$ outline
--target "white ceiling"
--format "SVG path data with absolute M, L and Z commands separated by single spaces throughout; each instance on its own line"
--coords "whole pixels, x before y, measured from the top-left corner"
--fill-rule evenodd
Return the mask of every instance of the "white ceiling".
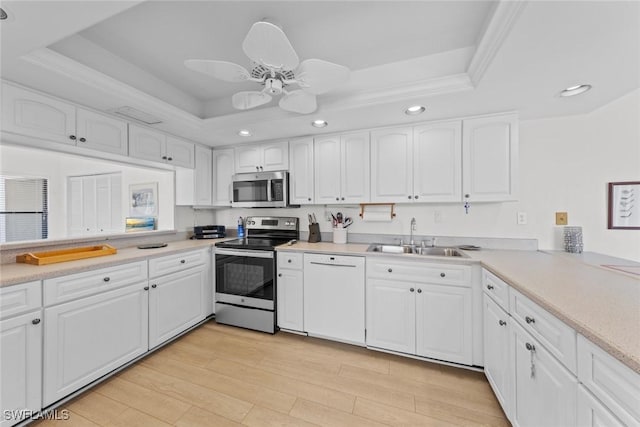
M 586 113 L 640 86 L 640 2 L 630 1 L 535 1 L 531 2 L 445 1 L 150 1 L 142 2 L 76 1 L 2 1 L 12 18 L 0 24 L 2 55 L 1 77 L 105 111 L 127 104 L 164 119 L 159 128 L 212 145 L 299 136 L 321 132 L 309 126 L 311 120 L 321 116 L 331 123 L 322 133 L 518 109 L 523 119 Z M 320 58 L 345 65 L 352 69 L 350 82 L 319 98 L 319 111 L 310 115 L 287 113 L 271 104 L 255 110 L 240 112 L 231 109 L 230 98 L 235 91 L 256 89 L 249 83 L 224 83 L 185 69 L 182 61 L 192 58 L 228 60 L 249 67 L 240 45 L 252 23 L 265 17 L 281 25 L 301 59 Z M 580 83 L 591 83 L 595 89 L 577 98 L 557 98 L 559 90 Z M 417 102 L 425 104 L 428 112 L 416 118 L 403 115 L 404 107 Z M 247 140 L 236 135 L 238 128 L 249 128 L 255 135 Z

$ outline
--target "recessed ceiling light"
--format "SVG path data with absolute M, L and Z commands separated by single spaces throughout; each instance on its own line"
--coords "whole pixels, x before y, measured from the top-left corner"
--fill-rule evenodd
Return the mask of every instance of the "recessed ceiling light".
M 420 105 L 416 105 L 409 107 L 405 110 L 405 114 L 410 115 L 417 115 L 423 113 L 426 109 L 424 106 Z
M 328 122 L 324 120 L 320 119 L 316 119 L 318 120 L 314 120 L 311 124 L 313 124 L 311 125 L 317 128 L 323 128 L 327 126 L 328 124 Z
M 570 87 L 565 89 L 560 92 L 559 96 L 564 97 L 568 97 L 578 95 L 583 93 L 591 89 L 592 87 L 591 85 L 585 84 L 580 84 L 582 85 L 578 85 Z
M 242 129 L 238 131 L 238 135 L 243 137 L 247 137 L 252 135 L 250 131 L 245 129 Z

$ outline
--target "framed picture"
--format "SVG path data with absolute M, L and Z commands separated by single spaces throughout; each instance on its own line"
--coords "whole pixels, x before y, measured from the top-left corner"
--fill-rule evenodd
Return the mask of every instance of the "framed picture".
M 633 182 L 615 182 L 609 183 L 608 192 L 609 190 L 608 205 L 608 228 L 613 229 L 640 230 L 640 180 Z
M 130 184 L 129 189 L 130 217 L 156 217 L 158 214 L 158 182 L 153 183 L 141 184 Z

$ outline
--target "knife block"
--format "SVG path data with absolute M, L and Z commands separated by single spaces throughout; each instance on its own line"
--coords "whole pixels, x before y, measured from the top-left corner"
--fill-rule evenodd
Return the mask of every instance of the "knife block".
M 316 243 L 321 241 L 321 236 L 319 227 L 319 223 L 309 224 L 309 233 L 308 242 L 311 243 Z

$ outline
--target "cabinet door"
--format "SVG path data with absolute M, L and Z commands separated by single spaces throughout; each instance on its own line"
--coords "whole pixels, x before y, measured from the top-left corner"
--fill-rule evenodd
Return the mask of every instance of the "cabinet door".
M 125 231 L 122 219 L 121 175 L 119 174 L 108 174 L 96 176 L 96 232 L 99 234 L 105 234 Z
M 417 284 L 416 289 L 416 351 L 417 355 L 468 365 L 472 365 L 472 307 L 471 302 L 472 292 L 470 288 L 429 284 Z
M 0 376 L 0 394 L 2 398 L 0 410 L 2 415 L 0 426 L 5 427 L 15 424 L 22 419 L 17 416 L 20 410 L 28 410 L 37 411 L 41 409 L 41 387 L 42 373 L 41 369 L 42 353 L 42 332 L 41 311 L 39 310 L 5 320 L 0 322 Z M 13 411 L 10 416 L 4 411 Z
M 232 198 L 231 193 L 231 189 L 232 177 L 234 173 L 234 149 L 225 149 L 221 150 L 213 150 L 213 170 L 215 178 L 213 188 L 213 204 L 216 206 L 230 206 Z
M 289 142 L 289 153 L 290 159 L 289 163 L 290 173 L 290 200 L 291 204 L 297 205 L 314 204 L 314 147 L 312 138 L 305 138 Z
M 78 146 L 127 156 L 128 146 L 127 123 L 123 121 L 112 118 L 84 109 L 78 108 L 76 117 L 77 125 L 77 142 Z
M 298 331 L 304 331 L 303 314 L 303 274 L 302 270 L 295 270 L 283 269 L 278 271 L 277 294 L 277 321 L 280 328 Z
M 462 200 L 461 194 L 462 188 L 462 126 L 461 121 L 450 121 L 415 127 L 414 132 L 413 180 L 414 200 L 418 202 L 457 202 Z
M 394 128 L 371 132 L 371 202 L 411 202 L 413 198 L 413 135 L 412 128 Z
M 193 182 L 195 197 L 194 204 L 204 206 L 212 204 L 212 193 L 213 177 L 212 168 L 213 164 L 212 155 L 212 150 L 209 148 L 200 146 L 196 146 L 195 151 L 196 156 L 195 161 L 195 182 Z
M 315 200 L 316 204 L 334 204 L 340 202 L 341 182 L 341 150 L 340 135 L 317 138 L 314 141 L 314 186 Z
M 45 139 L 61 143 L 76 145 L 76 123 L 75 119 L 76 109 L 73 105 L 4 83 L 2 83 L 2 129 L 6 131 Z
M 510 417 L 511 391 L 511 377 L 509 367 L 509 340 L 508 324 L 512 320 L 486 293 L 483 300 L 484 334 L 483 338 L 484 342 L 484 372 L 491 386 L 507 417 Z
M 166 162 L 166 135 L 156 131 L 130 124 L 129 127 L 129 156 L 137 158 L 159 162 Z
M 577 404 L 577 425 L 584 427 L 622 427 L 626 425 L 616 418 L 613 413 L 588 391 L 581 383 L 578 387 Z
M 68 222 L 67 224 L 68 230 L 71 236 L 79 236 L 84 234 L 83 221 L 83 179 L 80 177 L 68 177 Z
M 416 338 L 415 293 L 409 289 L 415 289 L 415 285 L 410 283 L 375 279 L 368 279 L 366 289 L 366 342 L 367 346 L 375 347 L 407 353 L 414 354 L 416 347 Z
M 44 309 L 44 354 L 43 393 L 43 406 L 47 406 L 99 378 L 147 351 L 148 347 L 148 291 L 144 290 L 146 281 L 126 287 Z
M 260 164 L 262 171 L 274 171 L 289 170 L 289 144 L 286 140 L 281 142 L 278 142 L 261 145 L 262 151 L 262 161 Z
M 166 136 L 166 150 L 167 162 L 172 165 L 187 168 L 194 168 L 195 161 L 194 156 L 195 148 L 195 144 L 170 136 Z
M 149 296 L 149 349 L 154 348 L 204 319 L 207 303 L 205 289 L 207 276 L 204 268 L 200 267 L 151 280 L 149 282 L 151 288 Z
M 565 368 L 536 340 L 515 322 L 510 322 L 510 358 L 514 372 L 514 400 L 512 408 L 512 421 L 515 426 L 576 426 L 576 407 L 577 379 Z M 532 363 L 534 367 L 532 376 Z
M 352 203 L 362 203 L 370 201 L 370 145 L 368 132 L 364 132 L 355 134 L 341 135 L 341 201 Z
M 83 177 L 82 194 L 82 210 L 83 214 L 82 218 L 83 234 L 88 235 L 92 235 L 97 233 L 97 196 L 98 198 L 97 189 L 97 178 L 93 176 Z
M 463 125 L 463 191 L 465 198 L 471 201 L 502 201 L 515 200 L 518 174 L 518 126 L 517 115 L 513 114 L 464 120 Z
M 260 146 L 254 145 L 248 146 L 237 147 L 235 150 L 235 169 L 236 173 L 247 173 L 260 171 L 260 166 L 262 166 L 262 150 Z

